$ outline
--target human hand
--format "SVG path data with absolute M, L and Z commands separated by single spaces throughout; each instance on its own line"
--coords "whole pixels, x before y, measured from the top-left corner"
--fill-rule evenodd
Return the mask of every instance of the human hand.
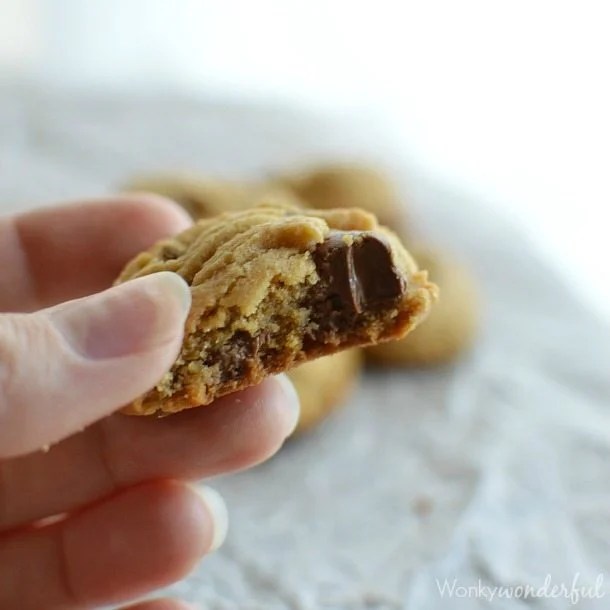
M 298 400 L 289 381 L 283 376 L 268 379 L 260 385 L 223 398 L 210 405 L 161 420 L 124 416 L 113 412 L 154 385 L 177 357 L 191 295 L 185 282 L 175 274 L 160 273 L 107 289 L 128 259 L 163 236 L 180 231 L 190 223 L 183 212 L 168 201 L 148 196 L 133 196 L 38 211 L 0 221 L 0 313 L 0 330 L 0 608 L 83 608 L 121 602 L 181 579 L 202 556 L 221 545 L 228 521 L 223 502 L 214 490 L 197 491 L 190 481 L 251 466 L 273 455 L 293 429 L 298 419 Z M 179 601 L 159 600 L 137 604 L 137 610 L 177 610 L 188 607 Z

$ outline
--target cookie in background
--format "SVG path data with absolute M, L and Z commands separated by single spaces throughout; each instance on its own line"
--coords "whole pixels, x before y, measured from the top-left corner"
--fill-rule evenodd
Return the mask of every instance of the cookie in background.
M 171 199 L 183 207 L 194 220 L 212 217 L 224 212 L 231 212 L 244 210 L 262 201 L 277 201 L 292 205 L 301 205 L 301 203 L 292 191 L 278 183 L 266 182 L 239 182 L 220 179 L 193 172 L 169 172 L 146 174 L 132 178 L 122 189 L 131 192 L 146 192 L 158 194 Z
M 337 163 L 324 165 L 278 177 L 277 183 L 290 190 L 309 207 L 324 209 L 342 207 L 358 207 L 373 213 L 381 224 L 389 227 L 401 236 L 407 230 L 404 214 L 404 209 L 394 185 L 382 172 L 370 166 L 358 164 Z
M 363 363 L 362 349 L 349 349 L 342 352 L 305 363 L 289 371 L 288 374 L 298 393 L 301 405 L 300 416 L 296 432 L 298 434 L 308 431 L 325 419 L 328 415 L 344 405 L 355 388 L 359 379 Z

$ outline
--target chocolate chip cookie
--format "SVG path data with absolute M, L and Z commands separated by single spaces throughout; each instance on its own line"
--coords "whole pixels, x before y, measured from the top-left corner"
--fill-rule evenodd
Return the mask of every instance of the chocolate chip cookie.
M 212 402 L 215 398 L 260 382 L 266 376 L 292 368 L 297 364 L 353 346 L 372 344 L 402 337 L 424 318 L 436 296 L 436 287 L 428 281 L 426 271 L 421 271 L 393 233 L 379 226 L 374 216 L 358 209 L 304 211 L 288 206 L 262 205 L 242 212 L 228 213 L 201 221 L 172 239 L 164 240 L 129 263 L 116 281 L 120 282 L 163 270 L 179 273 L 191 287 L 193 303 L 186 324 L 182 349 L 174 365 L 155 387 L 125 408 L 127 413 L 143 415 L 171 413 Z
M 213 216 L 225 211 L 235 211 L 249 208 L 260 199 L 280 199 L 284 202 L 290 202 L 300 207 L 307 207 L 288 188 L 277 183 L 231 182 L 183 172 L 179 173 L 143 176 L 130 182 L 128 189 L 152 192 L 171 198 L 179 204 L 196 220 Z M 304 363 L 286 372 L 294 384 L 300 400 L 301 406 L 297 433 L 309 430 L 342 404 L 356 383 L 362 368 L 363 356 L 359 347 Z

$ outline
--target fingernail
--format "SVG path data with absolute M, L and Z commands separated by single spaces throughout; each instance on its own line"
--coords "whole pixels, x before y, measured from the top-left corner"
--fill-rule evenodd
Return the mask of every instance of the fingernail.
M 280 386 L 285 396 L 285 405 L 290 414 L 290 422 L 288 431 L 286 437 L 293 433 L 299 421 L 300 413 L 300 400 L 298 394 L 294 385 L 287 375 L 283 373 L 273 376 Z
M 93 360 L 111 359 L 155 349 L 181 336 L 191 301 L 190 289 L 182 277 L 170 272 L 161 272 L 130 281 L 93 296 L 64 304 L 50 310 L 48 314 L 55 326 L 74 350 L 86 358 Z
M 213 524 L 213 535 L 211 544 L 208 552 L 212 552 L 218 549 L 224 542 L 228 531 L 229 521 L 228 513 L 226 505 L 221 495 L 214 489 L 208 486 L 194 485 L 192 487 L 202 499 L 211 517 Z
M 191 294 L 189 286 L 183 278 L 176 273 L 164 271 L 152 274 L 138 279 L 147 280 L 150 282 L 147 288 L 152 294 L 161 298 L 172 298 L 180 307 L 183 314 L 188 314 L 191 306 Z

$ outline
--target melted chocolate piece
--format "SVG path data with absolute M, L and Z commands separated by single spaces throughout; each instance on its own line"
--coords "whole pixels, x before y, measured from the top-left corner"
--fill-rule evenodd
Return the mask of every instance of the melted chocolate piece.
M 333 231 L 330 236 L 315 249 L 312 254 L 321 281 L 326 285 L 327 298 L 331 300 L 334 310 L 347 310 L 355 314 L 359 314 L 368 309 L 375 309 L 397 300 L 405 294 L 406 288 L 405 278 L 397 269 L 392 260 L 390 245 L 382 235 L 370 233 L 352 233 L 340 231 Z M 350 240 L 344 240 L 344 236 L 351 236 Z

